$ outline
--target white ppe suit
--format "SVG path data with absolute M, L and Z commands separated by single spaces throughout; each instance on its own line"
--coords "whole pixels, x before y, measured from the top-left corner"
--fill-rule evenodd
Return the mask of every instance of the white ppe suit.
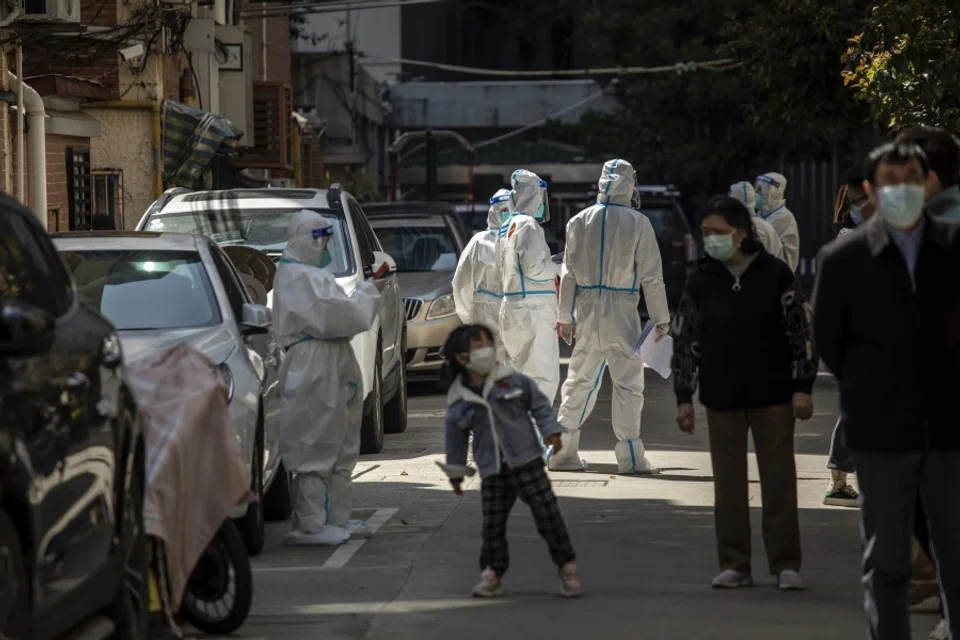
M 551 470 L 582 470 L 585 464 L 578 457 L 580 429 L 595 405 L 604 370 L 608 367 L 613 384 L 612 424 L 617 440 L 615 451 L 619 473 L 647 473 L 656 471 L 645 457 L 645 448 L 640 438 L 641 414 L 644 402 L 644 364 L 632 349 L 642 330 L 638 307 L 641 286 L 651 322 L 660 325 L 670 322 L 659 247 L 654 229 L 648 218 L 630 207 L 636 181 L 634 168 L 625 160 L 612 160 L 604 164 L 599 183 L 598 202 L 573 217 L 567 224 L 564 266 L 560 295 L 560 322 L 575 325 L 575 342 L 566 379 L 562 389 L 558 421 L 565 430 L 562 450 L 548 460 Z
M 287 469 L 293 473 L 294 529 L 283 537 L 284 544 L 341 544 L 351 537 L 363 537 L 370 532 L 362 522 L 350 520 L 351 498 L 351 476 L 359 457 L 363 398 L 361 371 L 349 341 L 353 336 L 371 328 L 379 308 L 380 294 L 374 284 L 364 281 L 348 296 L 338 284 L 333 275 L 319 266 L 327 261 L 326 245 L 333 230 L 330 222 L 315 212 L 304 210 L 294 215 L 289 228 L 289 239 L 277 268 L 274 287 L 275 331 L 278 343 L 286 349 L 286 356 L 279 371 L 280 409 L 279 419 L 280 453 Z
M 786 187 L 786 177 L 778 173 L 772 172 L 761 175 L 757 178 L 755 187 L 760 218 L 769 223 L 776 231 L 783 246 L 784 260 L 795 272 L 799 263 L 800 250 L 798 225 L 792 212 L 787 208 L 784 196 Z
M 786 262 L 786 256 L 783 249 L 783 245 L 776 231 L 771 224 L 761 218 L 756 210 L 756 194 L 753 185 L 745 181 L 731 185 L 729 195 L 743 204 L 753 216 L 753 221 L 757 237 L 761 244 L 768 253 Z
M 504 351 L 499 336 L 499 320 L 502 297 L 502 287 L 496 250 L 497 234 L 505 219 L 509 217 L 510 191 L 502 188 L 491 199 L 488 214 L 488 230 L 474 234 L 461 255 L 452 282 L 453 295 L 458 316 L 464 324 L 481 324 L 487 326 L 497 338 L 498 359 L 503 361 Z
M 560 381 L 559 344 L 557 333 L 558 316 L 556 278 L 559 274 L 559 266 L 553 262 L 543 229 L 534 216 L 541 215 L 545 205 L 545 183 L 534 173 L 524 170 L 516 170 L 511 177 L 511 217 L 499 228 L 497 240 L 497 253 L 504 299 L 500 311 L 500 335 L 511 365 L 517 370 L 534 380 L 552 404 L 555 399 Z

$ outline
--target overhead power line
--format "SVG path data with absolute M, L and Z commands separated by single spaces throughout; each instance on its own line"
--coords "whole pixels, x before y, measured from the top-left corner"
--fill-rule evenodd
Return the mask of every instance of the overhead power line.
M 297 15 L 303 15 L 354 11 L 424 4 L 435 4 L 449 0 L 343 0 L 330 2 L 306 2 L 279 4 L 266 3 L 259 6 L 247 6 L 237 10 L 244 15 L 264 16 Z

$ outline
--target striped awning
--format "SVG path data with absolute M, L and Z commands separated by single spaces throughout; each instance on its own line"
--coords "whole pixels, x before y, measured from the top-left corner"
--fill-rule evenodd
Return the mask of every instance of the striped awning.
M 182 186 L 190 188 L 200 188 L 203 173 L 209 166 L 216 154 L 232 150 L 243 134 L 227 118 L 201 110 L 173 100 L 167 100 L 162 103 L 162 126 L 163 176 L 166 187 Z

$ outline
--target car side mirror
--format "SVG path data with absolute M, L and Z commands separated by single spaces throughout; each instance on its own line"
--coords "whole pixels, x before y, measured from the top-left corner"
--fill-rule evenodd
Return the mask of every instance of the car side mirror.
M 51 314 L 31 304 L 23 302 L 11 302 L 0 307 L 0 354 L 11 356 L 21 356 L 38 355 L 49 351 L 54 342 L 56 320 Z
M 385 278 L 397 272 L 396 263 L 392 257 L 385 252 L 377 251 L 373 251 L 374 260 L 372 265 L 364 266 L 364 275 L 366 279 L 373 280 L 377 280 Z
M 252 335 L 269 333 L 272 323 L 272 315 L 270 309 L 264 305 L 255 303 L 244 303 L 242 310 L 242 318 L 240 324 L 240 331 L 246 335 Z

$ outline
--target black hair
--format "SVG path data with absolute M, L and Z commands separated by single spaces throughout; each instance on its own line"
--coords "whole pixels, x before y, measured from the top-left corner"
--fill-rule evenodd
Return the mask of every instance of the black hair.
M 740 246 L 740 250 L 746 254 L 756 254 L 764 248 L 758 238 L 756 228 L 753 222 L 753 215 L 742 202 L 727 195 L 716 195 L 710 199 L 706 206 L 701 210 L 699 217 L 701 221 L 712 215 L 718 215 L 726 221 L 732 227 L 746 232 L 746 235 Z
M 948 130 L 938 127 L 922 125 L 908 128 L 898 134 L 896 141 L 917 144 L 925 153 L 929 162 L 930 170 L 936 173 L 944 189 L 955 186 L 960 182 L 960 140 Z
M 864 162 L 864 176 L 870 184 L 875 185 L 877 169 L 881 163 L 903 166 L 907 164 L 912 160 L 916 159 L 919 163 L 925 177 L 930 172 L 930 164 L 926 154 L 920 146 L 912 142 L 896 141 L 881 145 L 869 152 Z
M 846 227 L 850 227 L 854 226 L 849 217 L 849 213 L 851 205 L 849 194 L 849 189 L 855 189 L 861 192 L 864 191 L 863 184 L 864 180 L 863 173 L 861 169 L 854 168 L 847 171 L 845 178 L 839 189 L 835 202 L 833 217 L 833 223 Z
M 444 359 L 444 366 L 441 373 L 441 382 L 448 387 L 458 377 L 466 372 L 465 368 L 457 359 L 457 355 L 468 353 L 472 343 L 486 336 L 491 342 L 495 341 L 494 332 L 483 324 L 467 324 L 456 328 L 451 332 L 442 348 L 442 352 Z

